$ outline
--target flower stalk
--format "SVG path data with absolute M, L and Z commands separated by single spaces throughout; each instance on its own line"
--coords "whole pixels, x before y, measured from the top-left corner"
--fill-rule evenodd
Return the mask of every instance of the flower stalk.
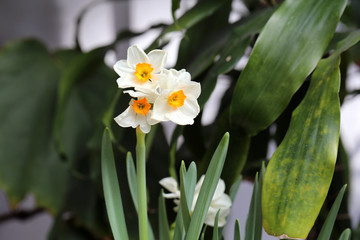
M 136 165 L 137 171 L 138 193 L 138 210 L 139 232 L 139 240 L 147 240 L 147 207 L 146 184 L 146 155 L 145 138 L 145 134 L 141 131 L 140 127 L 136 127 L 136 132 L 137 141 L 136 148 Z

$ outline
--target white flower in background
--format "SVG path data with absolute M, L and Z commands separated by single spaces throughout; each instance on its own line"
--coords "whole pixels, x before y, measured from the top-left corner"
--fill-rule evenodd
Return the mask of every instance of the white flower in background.
M 145 133 L 149 132 L 151 128 L 151 125 L 158 123 L 158 121 L 151 119 L 151 116 L 152 112 L 150 109 L 152 104 L 148 103 L 148 102 L 146 98 L 141 98 L 143 99 L 136 100 L 132 99 L 129 104 L 129 107 L 122 113 L 113 119 L 119 124 L 117 125 L 119 125 L 123 127 L 131 127 L 135 128 L 138 126 L 140 126 L 141 131 Z
M 136 45 L 132 45 L 134 46 L 129 47 L 127 53 L 127 60 L 121 60 L 115 63 L 114 68 L 115 71 L 120 77 L 117 82 L 119 88 L 127 88 L 131 87 L 138 88 L 151 88 L 158 80 L 161 75 L 160 72 L 163 68 L 166 60 L 167 54 L 165 50 L 154 50 L 147 54 L 141 49 Z
M 212 200 L 209 207 L 208 212 L 205 219 L 205 224 L 210 226 L 214 226 L 215 216 L 220 208 L 220 211 L 218 221 L 218 226 L 221 227 L 225 225 L 227 216 L 229 215 L 232 203 L 230 198 L 225 192 L 225 185 L 224 180 L 220 179 L 217 186 Z M 158 183 L 171 193 L 164 193 L 165 198 L 173 199 L 176 206 L 173 210 L 177 211 L 179 206 L 180 192 L 178 185 L 175 179 L 171 177 L 168 177 L 163 179 Z M 191 208 L 191 213 L 194 211 L 195 205 L 199 195 L 200 190 L 204 180 L 204 176 L 203 174 L 196 185 L 194 196 Z
M 163 74 L 156 88 L 156 93 L 159 95 L 156 99 L 154 103 L 152 118 L 161 121 L 171 121 L 180 125 L 193 124 L 195 117 L 199 114 L 200 110 L 197 100 L 201 92 L 200 84 L 191 80 L 190 74 L 184 70 L 178 71 L 174 69 L 169 70 L 165 69 L 162 72 Z

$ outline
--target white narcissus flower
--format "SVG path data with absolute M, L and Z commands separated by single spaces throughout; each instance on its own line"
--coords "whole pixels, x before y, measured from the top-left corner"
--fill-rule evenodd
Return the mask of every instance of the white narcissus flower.
M 150 88 L 156 83 L 160 76 L 160 72 L 163 68 L 166 60 L 167 54 L 165 50 L 154 50 L 147 54 L 140 48 L 136 45 L 132 45 L 134 46 L 129 47 L 127 53 L 127 60 L 121 60 L 115 63 L 114 68 L 115 71 L 120 77 L 117 82 L 119 88 L 127 88 L 131 87 L 138 88 Z
M 151 130 L 151 126 L 159 122 L 151 118 L 152 110 L 150 110 L 151 106 L 148 102 L 146 98 L 141 98 L 143 99 L 136 100 L 132 99 L 129 104 L 129 107 L 122 113 L 113 119 L 117 122 L 117 124 L 123 127 L 131 127 L 135 128 L 139 126 L 142 132 L 147 133 Z
M 209 207 L 208 212 L 205 219 L 205 224 L 210 226 L 214 226 L 215 218 L 217 213 L 220 209 L 218 220 L 218 226 L 221 227 L 225 225 L 227 216 L 229 215 L 232 203 L 230 198 L 225 192 L 225 185 L 224 180 L 220 179 L 217 186 L 213 197 Z M 164 193 L 165 198 L 173 199 L 176 206 L 174 209 L 176 212 L 179 206 L 180 192 L 178 188 L 178 185 L 175 179 L 171 177 L 168 177 L 163 179 L 159 182 L 164 188 L 171 193 Z M 193 212 L 195 207 L 196 202 L 198 198 L 200 190 L 204 180 L 204 176 L 203 174 L 197 183 L 195 189 L 194 196 L 191 208 L 191 212 Z
M 201 92 L 200 84 L 191 80 L 190 74 L 184 70 L 178 71 L 174 69 L 168 70 L 165 69 L 162 71 L 163 75 L 157 85 L 156 92 L 159 95 L 156 99 L 154 103 L 152 118 L 161 121 L 171 121 L 180 125 L 184 125 L 193 124 L 195 117 L 199 114 L 200 110 L 197 100 Z

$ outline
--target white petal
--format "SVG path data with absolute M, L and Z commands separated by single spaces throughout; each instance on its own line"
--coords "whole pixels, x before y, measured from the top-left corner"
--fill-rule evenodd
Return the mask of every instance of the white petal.
M 136 118 L 134 123 L 133 126 L 134 128 L 134 125 L 139 126 L 140 126 L 140 130 L 144 133 L 149 133 L 151 128 L 151 126 L 147 121 L 147 116 L 145 116 L 141 114 L 136 114 Z
M 167 119 L 166 114 L 170 111 L 172 111 L 172 107 L 167 103 L 167 98 L 163 96 L 159 96 L 155 101 L 153 107 L 152 118 L 159 121 L 166 121 L 170 119 Z
M 150 64 L 151 64 L 154 69 L 153 72 L 156 73 L 160 72 L 160 71 L 164 66 L 166 60 L 167 54 L 168 53 L 164 50 L 152 50 L 148 55 Z
M 151 125 L 146 122 L 145 124 L 145 122 L 142 124 L 140 124 L 140 130 L 144 133 L 146 134 L 150 132 L 151 129 Z
M 134 74 L 135 70 L 136 69 L 132 69 L 128 64 L 126 60 L 121 60 L 117 62 L 116 62 L 113 68 L 118 75 L 122 77 L 126 75 L 127 74 Z
M 137 64 L 140 63 L 149 63 L 149 59 L 143 50 L 136 45 L 132 45 L 134 46 L 129 47 L 127 53 L 127 61 L 129 66 L 135 69 Z
M 216 188 L 213 198 L 213 200 L 215 200 L 219 198 L 221 198 L 225 191 L 225 182 L 221 179 L 220 178 Z
M 129 106 L 125 111 L 116 117 L 114 119 L 118 125 L 120 125 L 122 127 L 131 127 L 135 121 L 136 119 L 136 114 L 133 110 L 132 112 L 132 107 Z
M 199 194 L 200 190 L 204 180 L 205 176 L 206 175 L 202 175 L 198 181 L 195 187 L 195 193 Z
M 129 94 L 131 97 L 136 98 L 146 98 L 149 103 L 153 103 L 156 99 L 157 98 L 157 94 L 153 91 L 150 89 L 145 89 L 147 88 L 141 89 L 143 88 L 137 88 L 138 91 L 131 90 L 127 90 L 122 93 Z M 152 123 L 151 125 L 153 125 Z
M 198 114 L 200 112 L 200 108 L 196 100 L 191 96 L 190 96 L 186 98 L 183 106 L 176 109 L 172 111 L 167 113 L 166 116 L 168 119 L 180 125 L 184 125 L 193 124 L 194 120 L 194 119 Z
M 213 199 L 211 203 L 211 207 L 218 209 L 226 209 L 231 208 L 232 202 L 230 198 L 227 194 L 223 194 L 220 198 L 215 199 L 215 200 Z
M 132 74 L 128 74 L 124 76 L 117 79 L 117 83 L 119 88 L 125 88 L 134 87 L 134 84 L 136 80 L 136 77 Z
M 163 69 L 161 73 L 162 74 L 162 78 L 160 82 L 159 80 L 159 84 L 158 82 L 160 88 L 162 89 L 166 89 L 170 90 L 167 92 L 171 92 L 176 88 L 177 84 L 177 78 L 173 73 L 171 70 Z
M 205 224 L 206 224 L 213 227 L 214 225 L 216 215 L 219 209 L 209 209 L 209 211 L 206 216 L 205 220 Z M 230 209 L 220 209 L 218 220 L 218 227 L 223 227 L 226 223 L 226 219 L 230 212 Z
M 191 77 L 190 73 L 185 71 L 185 69 L 183 69 L 177 72 L 177 76 L 179 81 L 183 81 L 187 82 L 191 81 Z
M 194 118 L 198 115 L 200 111 L 200 107 L 197 101 L 194 97 L 190 96 L 189 96 L 185 99 L 184 104 L 184 105 L 178 109 L 182 112 L 182 113 L 192 118 Z
M 195 98 L 196 99 L 200 96 L 201 90 L 201 88 L 200 83 L 194 82 L 195 81 L 186 82 L 180 81 L 178 87 L 179 89 L 183 90 L 185 95 L 187 96 L 191 96 Z
M 190 125 L 194 123 L 194 117 L 189 116 L 181 111 L 180 112 L 179 107 L 177 110 L 173 111 L 170 112 L 165 115 L 167 119 L 179 125 Z
M 147 116 L 147 121 L 150 125 L 154 125 L 160 122 L 161 121 L 152 118 L 152 114 L 153 112 L 152 110 L 150 111 L 149 112 L 146 116 Z
M 161 179 L 159 182 L 160 185 L 164 188 L 170 192 L 175 194 L 179 193 L 180 195 L 180 191 L 178 189 L 178 185 L 175 179 L 171 177 L 168 177 Z
M 179 194 L 175 193 L 163 193 L 163 197 L 168 199 L 179 198 L 180 197 Z

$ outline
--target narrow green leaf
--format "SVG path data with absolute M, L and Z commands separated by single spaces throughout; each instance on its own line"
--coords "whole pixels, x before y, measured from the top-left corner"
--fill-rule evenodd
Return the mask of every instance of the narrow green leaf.
M 205 239 L 205 235 L 207 227 L 207 226 L 206 224 L 202 231 L 200 239 L 203 240 Z
M 188 169 L 185 174 L 184 179 L 184 185 L 187 198 L 186 197 L 187 204 L 190 208 L 191 211 L 191 208 L 195 191 L 195 187 L 197 182 L 197 170 L 195 162 L 191 162 L 191 163 Z
M 247 133 L 254 135 L 271 124 L 278 117 L 288 104 L 292 96 L 299 88 L 308 75 L 313 71 L 324 52 L 334 32 L 347 1 L 345 0 L 311 0 L 305 1 L 289 0 L 283 2 L 279 9 L 275 12 L 265 26 L 256 43 L 249 59 L 248 63 L 243 71 L 235 88 L 234 95 L 231 105 L 231 117 L 232 121 L 242 127 Z
M 116 169 L 111 142 L 108 130 L 106 128 L 103 135 L 102 145 L 101 164 L 103 185 L 105 201 L 108 215 L 111 227 L 115 240 L 129 240 L 128 236 L 124 214 L 121 197 L 119 185 L 117 176 Z
M 185 234 L 188 230 L 191 218 L 190 217 L 190 213 L 189 206 L 187 202 L 187 194 L 185 186 L 185 176 L 186 172 L 185 165 L 184 161 L 182 161 L 180 169 L 180 191 L 181 193 L 180 202 L 182 214 L 183 223 L 185 230 Z M 191 204 L 190 207 L 191 209 Z
M 236 219 L 234 233 L 234 240 L 241 240 L 240 228 L 240 224 L 238 219 Z
M 218 232 L 218 220 L 219 214 L 221 210 L 220 208 L 217 213 L 215 218 L 213 232 L 213 236 L 212 240 L 217 240 L 219 239 Z
M 199 194 L 191 220 L 189 230 L 186 236 L 186 240 L 194 239 L 198 239 L 200 235 L 203 224 L 210 204 L 217 185 L 220 178 L 221 172 L 224 164 L 229 143 L 229 134 L 225 133 L 216 150 L 211 160 L 207 171 L 205 177 L 204 181 Z
M 183 223 L 182 214 L 181 205 L 179 205 L 179 207 L 176 218 L 175 223 L 174 235 L 173 240 L 183 240 L 185 235 L 184 225 Z
M 190 219 L 191 210 L 196 183 L 197 176 L 197 172 L 195 163 L 193 161 L 190 165 L 188 171 L 186 171 L 185 164 L 182 160 L 182 162 L 180 170 L 180 189 L 181 195 L 180 202 L 183 220 L 184 221 L 185 233 L 187 232 L 190 222 L 191 217 Z
M 170 240 L 170 231 L 169 227 L 168 222 L 166 211 L 165 200 L 163 196 L 163 190 L 161 190 L 161 191 L 158 202 L 159 214 L 159 232 L 160 240 Z
M 263 166 L 259 176 L 258 172 L 255 177 L 254 187 L 253 190 L 252 197 L 250 205 L 248 217 L 246 223 L 245 240 L 261 240 L 262 230 L 262 222 L 261 201 L 261 193 L 262 185 L 264 170 L 264 166 Z
M 334 202 L 321 230 L 317 239 L 318 240 L 329 240 L 331 235 L 332 231 L 338 212 L 344 195 L 347 185 L 344 185 L 340 191 L 337 197 Z
M 132 156 L 133 155 L 129 152 L 128 151 L 126 158 L 126 162 L 127 178 L 131 196 L 132 198 L 133 203 L 137 212 L 138 212 L 138 189 L 136 172 L 135 165 Z M 149 239 L 153 240 L 154 239 L 154 235 L 149 219 L 148 222 L 148 235 Z
M 242 181 L 242 175 L 239 175 L 234 183 L 231 187 L 230 189 L 229 196 L 232 201 L 233 203 L 234 201 L 234 200 L 239 188 Z
M 339 54 L 334 54 L 328 58 L 320 61 L 318 66 L 313 74 L 309 88 L 305 97 L 301 103 L 294 111 L 288 131 L 283 141 L 275 152 L 268 165 L 264 180 L 262 204 L 264 219 L 264 228 L 269 234 L 277 236 L 284 235 L 294 238 L 306 238 L 316 219 L 327 194 L 333 175 L 337 154 L 340 124 L 340 107 L 338 94 L 340 77 L 339 68 Z
M 351 229 L 348 228 L 344 230 L 341 235 L 340 234 L 339 240 L 350 240 L 351 238 Z

